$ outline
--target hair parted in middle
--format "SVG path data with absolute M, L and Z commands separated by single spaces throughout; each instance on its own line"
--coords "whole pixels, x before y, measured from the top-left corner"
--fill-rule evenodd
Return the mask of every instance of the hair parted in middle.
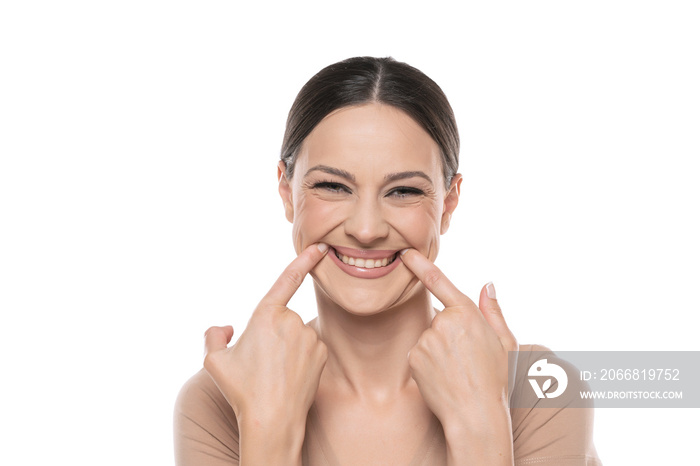
M 297 156 L 304 140 L 327 115 L 340 108 L 376 102 L 392 106 L 404 112 L 412 118 L 430 135 L 440 148 L 446 189 L 450 186 L 452 178 L 458 171 L 459 145 L 459 135 L 453 111 L 443 91 L 435 82 L 419 70 L 405 63 L 397 61 L 392 58 L 355 57 L 327 66 L 311 78 L 303 87 L 297 96 L 289 113 L 280 158 L 285 162 L 287 179 L 292 179 Z

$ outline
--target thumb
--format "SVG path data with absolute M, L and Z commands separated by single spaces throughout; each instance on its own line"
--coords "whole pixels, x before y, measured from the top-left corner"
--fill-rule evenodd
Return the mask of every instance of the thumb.
M 485 319 L 494 330 L 504 344 L 510 339 L 515 340 L 507 325 L 504 318 L 499 304 L 496 298 L 496 293 L 495 288 L 492 282 L 488 282 L 481 290 L 479 302 L 479 308 Z
M 214 326 L 209 328 L 205 333 L 205 355 L 219 350 L 226 349 L 227 345 L 233 337 L 234 331 L 232 326 L 218 327 Z

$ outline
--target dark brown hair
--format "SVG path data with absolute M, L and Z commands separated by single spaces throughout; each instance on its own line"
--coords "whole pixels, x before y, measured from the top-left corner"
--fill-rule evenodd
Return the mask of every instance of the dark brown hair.
M 354 57 L 331 65 L 321 70 L 305 84 L 295 99 L 288 116 L 280 159 L 286 163 L 286 176 L 291 180 L 297 155 L 304 140 L 326 115 L 339 108 L 375 102 L 386 104 L 402 110 L 416 121 L 437 143 L 442 153 L 445 181 L 447 190 L 458 168 L 459 137 L 456 123 L 452 109 L 444 93 L 436 83 L 418 69 L 392 58 Z

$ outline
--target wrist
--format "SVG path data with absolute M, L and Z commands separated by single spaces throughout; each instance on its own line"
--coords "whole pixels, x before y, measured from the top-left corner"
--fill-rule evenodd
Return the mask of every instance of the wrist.
M 305 422 L 292 422 L 282 418 L 274 421 L 251 417 L 247 417 L 239 420 L 239 445 L 241 465 L 256 465 L 260 464 L 271 465 L 301 465 L 301 455 L 305 434 Z
M 476 464 L 481 465 L 513 465 L 513 449 L 512 426 L 509 409 L 500 406 L 494 406 L 477 410 L 473 410 L 458 418 L 449 419 L 443 425 L 447 447 L 448 465 Z
M 453 407 L 442 415 L 439 418 L 446 436 L 452 433 L 456 436 L 462 435 L 477 436 L 484 432 L 491 430 L 501 430 L 505 425 L 511 426 L 510 410 L 508 402 L 502 398 L 495 399 L 473 399 L 468 402 L 461 403 L 458 407 Z

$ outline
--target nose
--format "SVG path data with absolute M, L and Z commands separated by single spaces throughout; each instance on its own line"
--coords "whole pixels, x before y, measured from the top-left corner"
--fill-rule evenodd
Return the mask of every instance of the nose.
M 353 206 L 352 209 L 344 223 L 345 234 L 353 237 L 359 242 L 363 244 L 370 244 L 379 239 L 386 238 L 389 234 L 389 225 L 385 218 L 380 205 L 375 199 L 367 198 L 358 200 Z

